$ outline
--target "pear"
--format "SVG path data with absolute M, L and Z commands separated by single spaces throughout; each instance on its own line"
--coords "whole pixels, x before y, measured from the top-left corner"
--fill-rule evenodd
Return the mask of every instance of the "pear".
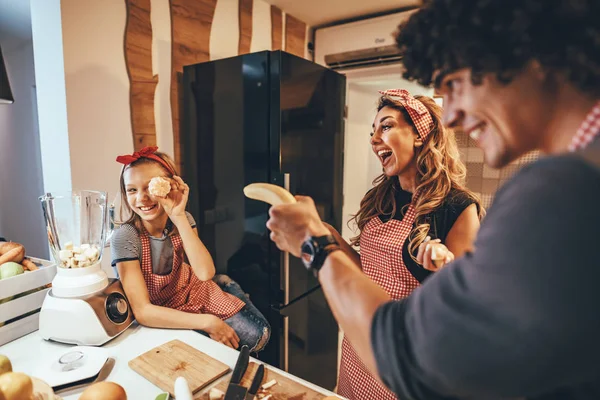
M 12 372 L 12 365 L 8 357 L 4 356 L 5 355 L 0 355 L 0 375 L 4 374 L 5 373 Z
M 33 392 L 33 383 L 30 377 L 24 373 L 12 372 L 7 372 L 7 373 L 0 375 L 0 393 L 2 393 L 7 400 L 18 400 L 31 399 Z

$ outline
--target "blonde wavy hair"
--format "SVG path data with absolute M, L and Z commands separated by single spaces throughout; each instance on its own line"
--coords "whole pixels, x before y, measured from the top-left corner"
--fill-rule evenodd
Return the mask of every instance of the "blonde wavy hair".
M 132 210 L 127 200 L 127 194 L 124 179 L 124 173 L 129 169 L 140 165 L 149 164 L 154 164 L 160 166 L 165 171 L 168 178 L 173 179 L 173 172 L 178 173 L 174 162 L 167 154 L 157 151 L 154 154 L 162 159 L 171 169 L 170 171 L 158 161 L 148 158 L 142 157 L 128 165 L 123 166 L 120 176 L 120 202 L 118 220 L 114 221 L 116 225 L 131 224 L 141 233 L 143 232 L 144 228 L 140 216 Z M 173 225 L 173 229 L 169 232 L 169 236 L 177 234 L 177 229 Z
M 417 190 L 420 194 L 415 206 L 415 227 L 409 235 L 409 248 L 411 256 L 415 261 L 418 248 L 429 233 L 430 227 L 428 216 L 442 206 L 447 197 L 453 189 L 462 191 L 472 198 L 477 205 L 479 217 L 483 217 L 484 211 L 477 196 L 465 186 L 466 168 L 460 159 L 454 131 L 443 126 L 441 119 L 442 109 L 429 97 L 418 95 L 414 97 L 426 107 L 433 119 L 433 127 L 422 146 L 415 149 L 417 176 Z M 398 177 L 389 177 L 382 173 L 373 182 L 374 188 L 367 193 L 362 200 L 359 211 L 353 217 L 350 222 L 354 221 L 359 229 L 359 234 L 350 240 L 353 246 L 359 246 L 362 232 L 369 221 L 381 215 L 393 217 L 397 214 L 395 194 L 400 188 Z M 406 121 L 412 125 L 416 135 L 417 131 L 413 122 L 405 108 L 397 101 L 387 96 L 382 96 L 379 100 L 377 111 L 389 107 L 400 111 Z M 405 212 L 407 206 L 399 212 Z

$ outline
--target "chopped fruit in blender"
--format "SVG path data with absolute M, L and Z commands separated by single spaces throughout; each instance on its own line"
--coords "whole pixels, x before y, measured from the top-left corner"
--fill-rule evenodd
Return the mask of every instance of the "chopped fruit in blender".
M 73 257 L 73 252 L 72 250 L 64 249 L 59 251 L 59 257 L 61 261 L 67 261 Z
M 63 249 L 59 251 L 59 258 L 61 262 L 60 266 L 64 268 L 84 268 L 92 265 L 100 258 L 100 252 L 97 246 L 85 243 L 78 247 L 72 247 L 72 250 Z
M 150 180 L 149 186 L 149 192 L 151 196 L 165 198 L 171 189 L 171 182 L 167 179 L 163 177 L 155 177 Z

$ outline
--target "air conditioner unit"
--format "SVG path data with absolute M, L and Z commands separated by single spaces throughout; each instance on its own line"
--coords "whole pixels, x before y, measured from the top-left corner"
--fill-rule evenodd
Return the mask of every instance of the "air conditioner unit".
M 354 68 L 362 68 L 370 66 L 395 63 L 400 62 L 400 57 L 393 34 L 397 29 L 399 24 L 407 19 L 415 10 L 411 10 L 398 13 L 317 29 L 315 33 L 315 62 L 335 70 L 340 70 Z

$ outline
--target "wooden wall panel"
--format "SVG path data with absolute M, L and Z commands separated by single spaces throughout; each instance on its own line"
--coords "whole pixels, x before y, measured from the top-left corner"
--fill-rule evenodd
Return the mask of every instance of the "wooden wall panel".
M 172 45 L 171 104 L 173 124 L 175 163 L 182 169 L 180 131 L 180 110 L 179 105 L 181 96 L 181 75 L 184 66 L 209 61 L 210 36 L 212 23 L 217 0 L 170 0 L 172 36 Z
M 127 11 L 127 16 L 125 34 L 125 58 L 130 84 L 130 107 L 134 147 L 136 151 L 149 143 L 153 145 L 156 141 L 156 129 L 154 111 L 154 99 L 158 76 L 152 74 L 152 28 L 150 16 L 150 0 L 125 0 Z
M 283 37 L 283 22 L 282 11 L 277 7 L 271 5 L 271 12 L 272 50 L 283 50 L 282 35 Z
M 252 33 L 253 4 L 253 0 L 239 0 L 239 39 L 238 54 L 246 54 L 250 52 Z
M 306 24 L 289 14 L 286 14 L 285 41 L 285 51 L 300 57 L 305 58 L 306 27 Z

